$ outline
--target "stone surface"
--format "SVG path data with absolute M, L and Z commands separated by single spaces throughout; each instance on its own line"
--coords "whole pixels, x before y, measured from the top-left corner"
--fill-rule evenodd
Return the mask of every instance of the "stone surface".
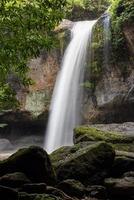
M 8 150 L 12 150 L 13 149 L 13 145 L 11 143 L 8 139 L 3 139 L 5 138 L 1 139 L 0 140 L 0 151 Z
M 111 146 L 103 142 L 99 142 L 93 145 L 85 145 L 82 149 L 80 144 L 76 145 L 73 147 L 66 148 L 62 148 L 53 153 L 52 152 L 51 159 L 53 164 L 59 181 L 61 181 L 67 179 L 73 179 L 78 180 L 84 184 L 91 184 L 91 182 L 95 182 L 97 183 L 103 180 L 103 179 L 106 175 L 107 170 L 110 168 L 113 162 L 115 153 Z M 62 157 L 64 154 L 64 160 Z
M 30 184 L 24 184 L 23 187 L 20 188 L 19 191 L 24 192 L 31 194 L 38 193 L 36 194 L 41 194 L 46 193 L 46 184 L 44 183 L 38 183 L 34 184 L 32 183 Z
M 19 193 L 19 200 L 56 200 L 54 199 L 59 200 L 63 200 L 59 198 L 54 196 L 55 195 L 41 194 L 29 194 L 24 192 L 20 192 L 22 193 Z
M 14 190 L 10 188 L 6 187 L 0 185 L 0 196 L 1 200 L 18 200 L 18 193 Z
M 81 142 L 85 140 L 84 139 L 87 141 L 105 141 L 111 143 L 132 143 L 134 140 L 134 136 L 132 137 L 127 136 L 124 134 L 123 134 L 116 132 L 104 131 L 100 129 L 95 127 L 85 126 L 80 126 L 82 127 L 75 128 L 74 131 L 74 141 L 75 139 L 77 144 L 77 142 Z M 83 136 L 86 136 L 86 138 L 83 138 Z
M 54 196 L 55 196 L 56 199 L 65 200 L 75 200 L 76 199 L 77 200 L 77 198 L 74 198 L 73 196 L 73 198 L 64 193 L 63 191 L 59 189 L 54 187 L 48 186 L 47 189 L 47 194 Z
M 89 194 L 90 196 L 91 197 L 101 199 L 106 199 L 107 197 L 107 192 L 105 187 L 100 185 L 93 185 L 91 186 L 86 188 L 88 196 Z
M 69 179 L 65 180 L 61 182 L 56 186 L 70 196 L 75 197 L 81 198 L 84 194 L 86 190 L 83 184 L 80 182 L 73 179 Z
M 84 110 L 83 111 L 84 120 L 88 123 L 116 123 L 129 122 L 134 121 L 134 114 L 133 110 L 134 106 L 134 60 L 133 58 L 134 50 L 133 46 L 134 42 L 134 35 L 133 33 L 134 29 L 134 24 L 126 24 L 124 27 L 124 33 L 127 45 L 129 49 L 126 47 L 126 57 L 122 58 L 121 61 L 116 59 L 111 55 L 110 60 L 107 67 L 103 65 L 102 71 L 103 72 L 99 74 L 99 78 L 94 77 L 95 88 L 92 91 L 91 88 L 87 88 L 85 92 Z
M 16 173 L 9 174 L 3 175 L 5 176 L 0 177 L 0 185 L 6 186 L 7 187 L 16 188 L 21 187 L 23 184 L 30 183 L 32 182 L 25 176 L 26 175 L 20 172 L 16 172 Z
M 118 156 L 120 157 L 116 157 L 111 170 L 110 173 L 110 175 L 114 177 L 118 177 L 122 176 L 125 172 L 132 171 L 134 170 L 134 158 L 131 158 L 123 156 Z
M 49 157 L 45 151 L 40 147 L 34 146 L 30 146 L 32 147 L 21 149 L 7 159 L 0 162 L 0 176 L 4 175 L 8 173 L 18 172 L 22 172 L 33 182 L 39 183 L 42 182 L 50 184 L 54 184 L 55 180 L 55 175 L 53 169 L 53 168 L 49 159 Z
M 126 38 L 128 42 L 128 46 L 130 50 L 132 57 L 134 54 L 134 26 L 131 24 L 127 24 L 123 27 L 123 31 Z
M 121 198 L 121 197 L 129 199 L 129 197 L 133 197 L 134 195 L 134 177 L 125 177 L 123 178 L 117 178 L 119 179 L 109 178 L 105 179 L 105 184 L 107 188 L 109 195 L 110 196 L 116 196 Z
M 105 131 L 115 132 L 123 134 L 130 136 L 134 136 L 134 122 L 126 122 L 122 123 L 118 123 L 102 124 L 96 124 L 90 125 L 90 127 L 94 127 L 100 130 Z
M 1 140 L 3 138 L 10 140 L 12 144 L 15 138 L 22 136 L 35 135 L 39 135 L 44 134 L 44 129 L 45 129 L 48 117 L 48 112 L 42 112 L 42 115 L 37 117 L 33 117 L 31 113 L 27 111 L 17 110 L 19 111 L 5 111 L 1 113 L 0 114 L 0 121 L 7 124 L 8 125 L 0 129 L 0 136 Z
M 67 44 L 70 38 L 70 27 L 71 29 L 73 23 L 72 22 L 68 20 L 64 20 L 60 25 L 59 27 L 56 27 L 55 32 L 55 40 L 57 45 L 50 50 L 49 51 L 45 50 L 43 50 L 39 56 L 39 57 L 31 59 L 28 64 L 29 68 L 28 76 L 32 79 L 33 83 L 33 84 L 26 88 L 23 86 L 15 75 L 11 75 L 11 76 L 8 81 L 14 90 L 15 90 L 18 101 L 19 99 L 20 105 L 20 110 L 27 111 L 29 111 L 33 116 L 37 116 L 44 112 L 48 111 L 51 98 L 57 74 L 60 68 L 60 66 L 64 51 Z

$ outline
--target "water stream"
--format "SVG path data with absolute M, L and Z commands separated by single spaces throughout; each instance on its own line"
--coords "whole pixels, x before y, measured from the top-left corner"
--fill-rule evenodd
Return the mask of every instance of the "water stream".
M 76 22 L 73 27 L 71 31 L 71 40 L 65 52 L 62 63 L 61 69 L 57 77 L 57 78 L 52 98 L 50 109 L 50 114 L 45 138 L 44 147 L 47 151 L 49 153 L 62 146 L 68 146 L 73 145 L 73 131 L 74 127 L 75 127 L 81 123 L 80 111 L 81 106 L 82 90 L 81 84 L 83 80 L 84 72 L 84 68 L 86 64 L 86 57 L 88 48 L 91 43 L 92 33 L 92 29 L 96 21 L 95 20 L 91 21 Z

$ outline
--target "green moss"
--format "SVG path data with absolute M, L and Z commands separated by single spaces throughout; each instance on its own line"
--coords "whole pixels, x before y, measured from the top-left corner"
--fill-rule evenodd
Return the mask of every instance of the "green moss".
M 58 164 L 59 165 L 64 162 L 65 159 L 72 156 L 75 152 L 79 151 L 79 149 L 83 148 L 89 144 L 87 143 L 83 143 L 85 144 L 80 143 L 78 144 L 73 145 L 75 146 L 70 146 L 62 147 L 58 149 L 52 153 L 50 154 L 50 158 L 53 165 L 55 168 Z
M 123 28 L 125 25 L 129 25 L 133 23 L 134 19 L 134 7 L 133 0 L 114 0 L 110 9 L 111 14 L 112 28 L 112 37 L 113 55 L 113 60 L 118 61 L 124 61 L 128 60 L 128 51 L 126 42 L 125 37 L 123 32 Z M 123 65 L 123 69 L 121 70 L 126 70 L 126 69 Z
M 57 153 L 57 162 L 55 159 L 54 168 L 55 168 L 58 180 L 61 181 L 67 179 L 72 179 L 79 180 L 81 183 L 86 184 L 92 181 L 94 181 L 94 183 L 98 183 L 100 179 L 103 172 L 109 168 L 113 162 L 114 156 L 115 154 L 113 148 L 109 145 L 104 142 L 98 142 L 92 145 L 90 144 L 84 144 L 84 145 L 83 149 L 81 145 L 74 145 L 74 147 L 70 147 L 70 151 L 64 153 L 65 156 L 63 160 Z M 98 172 L 99 176 L 96 176 Z M 85 177 L 89 177 L 86 179 L 85 181 Z
M 129 144 L 123 143 L 118 143 L 116 144 L 111 144 L 112 147 L 116 150 L 130 152 L 134 152 L 134 143 Z
M 59 200 L 61 199 L 52 195 L 42 194 L 44 195 L 40 194 L 41 195 L 37 194 L 31 194 L 23 193 L 19 193 L 19 200 L 56 200 L 54 199 Z
M 19 150 L 7 159 L 0 162 L 0 176 L 10 173 L 17 172 L 23 172 L 32 182 L 37 183 L 42 183 L 44 182 L 50 184 L 48 185 L 52 185 L 54 184 L 56 180 L 55 173 L 52 166 L 48 155 L 41 147 L 36 146 L 32 146 L 28 148 L 24 148 Z
M 82 136 L 86 136 L 87 139 L 85 140 L 90 141 L 102 141 L 100 140 L 112 143 L 132 143 L 134 141 L 134 137 L 132 138 L 116 132 L 105 131 L 97 129 L 97 128 L 85 126 L 82 126 L 74 129 L 75 136 L 76 142 L 78 139 L 79 141 Z
M 0 128 L 6 128 L 4 127 L 8 126 L 8 124 L 2 123 L 0 123 Z

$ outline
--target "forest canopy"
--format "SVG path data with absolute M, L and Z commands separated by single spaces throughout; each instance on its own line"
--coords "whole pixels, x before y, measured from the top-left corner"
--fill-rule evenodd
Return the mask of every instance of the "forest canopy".
M 18 102 L 15 97 L 16 95 L 14 91 L 10 86 L 8 79 L 11 75 L 17 76 L 21 83 L 25 86 L 32 84 L 32 80 L 27 77 L 27 73 L 29 69 L 27 64 L 30 59 L 38 56 L 44 49 L 48 51 L 55 45 L 54 35 L 53 31 L 54 29 L 64 17 L 70 17 L 74 7 L 80 7 L 88 13 L 95 14 L 94 16 L 99 16 L 107 10 L 109 5 L 112 18 L 112 27 L 114 50 L 118 52 L 124 48 L 124 39 L 123 35 L 122 30 L 123 23 L 132 22 L 134 18 L 134 11 L 133 0 L 1 0 L 0 3 L 0 70 L 0 110 L 5 109 L 14 108 L 18 106 Z M 79 14 L 81 19 L 83 12 L 77 13 L 81 10 L 77 10 L 76 14 L 79 21 Z M 90 19 L 88 15 L 88 19 Z
M 0 108 L 5 108 L 12 107 L 17 105 L 17 101 L 15 99 L 15 93 L 11 88 L 7 80 L 9 75 L 13 74 L 19 78 L 23 85 L 29 85 L 32 81 L 26 76 L 28 69 L 27 63 L 30 58 L 38 56 L 41 50 L 45 49 L 49 50 L 54 44 L 53 36 L 52 32 L 55 27 L 63 17 L 64 13 L 64 9 L 66 4 L 66 0 L 1 0 L 0 5 L 0 66 Z

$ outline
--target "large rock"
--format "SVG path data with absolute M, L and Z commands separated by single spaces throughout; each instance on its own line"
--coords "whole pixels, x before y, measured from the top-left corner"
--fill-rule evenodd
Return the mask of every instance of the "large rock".
M 19 191 L 24 192 L 31 194 L 36 194 L 34 193 L 41 194 L 46 193 L 46 184 L 44 183 L 37 183 L 35 184 L 24 184 L 22 188 L 19 189 Z
M 134 158 L 131 158 L 123 156 L 120 156 L 116 157 L 110 172 L 111 176 L 115 177 L 119 177 L 123 175 L 125 172 L 129 171 L 133 171 L 134 169 Z
M 119 132 L 105 131 L 98 128 L 87 126 L 80 126 L 82 127 L 75 128 L 74 131 L 74 140 L 76 143 L 84 141 L 105 141 L 111 143 L 132 143 L 134 140 L 134 136 L 132 137 L 131 135 L 131 137 L 124 135 L 126 134 L 117 133 Z
M 114 196 L 122 198 L 128 199 L 132 197 L 134 197 L 134 177 L 124 177 L 122 178 L 117 178 L 119 179 L 115 178 L 117 179 L 113 178 L 109 178 L 105 179 L 105 184 L 107 188 L 109 196 Z
M 101 181 L 106 175 L 107 170 L 110 168 L 113 163 L 115 153 L 112 147 L 106 143 L 104 142 L 99 142 L 93 145 L 86 145 L 86 146 L 82 148 L 80 144 L 78 144 L 73 147 L 65 148 L 65 153 L 63 149 L 63 148 L 51 154 L 51 159 L 54 165 L 57 175 L 59 181 L 61 181 L 67 179 L 73 179 L 78 180 L 84 184 L 91 184 L 91 182 L 97 183 Z M 63 156 L 64 154 L 64 158 L 63 160 Z M 58 153 L 61 152 L 63 153 Z
M 16 172 L 16 173 L 9 174 L 3 175 L 5 176 L 0 177 L 0 185 L 4 185 L 3 186 L 16 188 L 21 187 L 23 184 L 30 183 L 32 182 L 25 176 L 26 175 L 20 172 Z
M 3 200 L 18 200 L 18 192 L 17 192 L 14 190 L 10 188 L 2 186 L 0 186 L 0 199 Z
M 78 197 L 78 198 L 83 196 L 85 194 L 86 190 L 83 184 L 80 182 L 73 179 L 69 179 L 65 180 L 61 182 L 56 186 L 67 194 L 73 197 Z
M 94 185 L 87 187 L 86 191 L 87 189 L 87 194 L 91 197 L 99 199 L 106 199 L 107 197 L 107 192 L 105 187 L 100 185 Z
M 19 193 L 19 200 L 62 200 L 62 199 L 57 197 L 53 195 L 43 194 L 30 194 L 23 192 L 21 193 Z
M 64 193 L 63 191 L 59 189 L 54 187 L 48 186 L 47 189 L 46 193 L 50 195 L 51 196 L 55 197 L 56 200 L 74 200 L 74 196 L 73 198 Z
M 0 176 L 2 176 L 8 173 L 18 172 L 22 172 L 33 182 L 44 182 L 50 184 L 54 184 L 55 180 L 55 175 L 50 161 L 49 157 L 45 151 L 40 147 L 34 146 L 30 146 L 32 147 L 21 149 L 7 159 L 3 161 L 0 162 Z

